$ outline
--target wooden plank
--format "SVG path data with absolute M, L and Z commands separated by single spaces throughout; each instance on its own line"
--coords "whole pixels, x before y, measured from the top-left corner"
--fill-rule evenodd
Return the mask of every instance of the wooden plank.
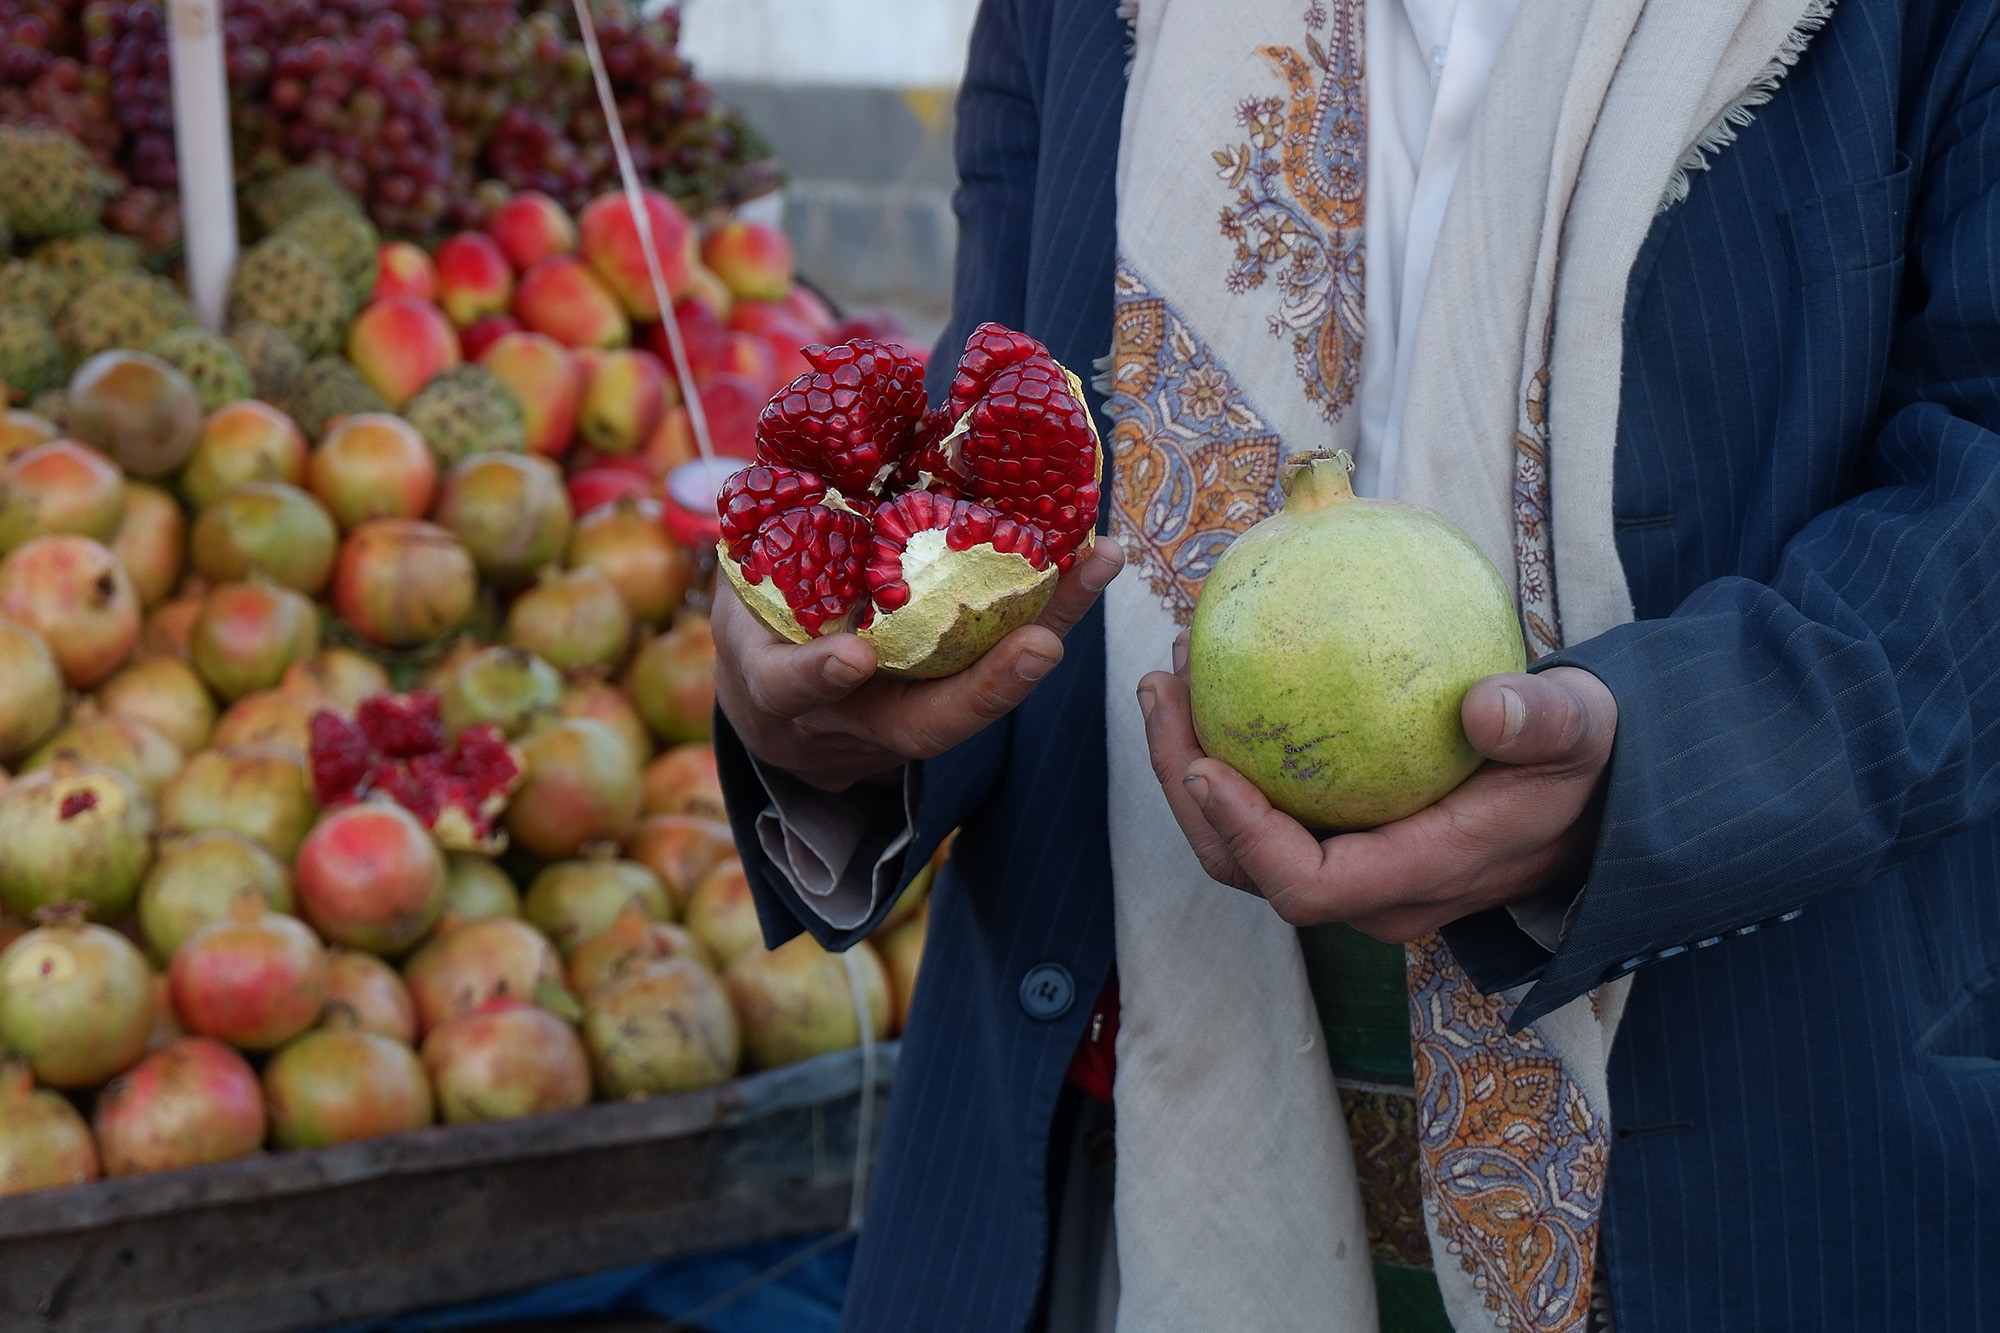
M 78 1333 L 279 1333 L 486 1296 L 598 1270 L 765 1238 L 831 1229 L 845 1221 L 858 1116 L 859 1053 L 846 1052 L 705 1091 L 502 1124 L 452 1128 L 0 1200 L 0 1330 L 74 1330 Z M 886 1046 L 877 1074 L 884 1087 L 894 1069 L 894 1046 Z

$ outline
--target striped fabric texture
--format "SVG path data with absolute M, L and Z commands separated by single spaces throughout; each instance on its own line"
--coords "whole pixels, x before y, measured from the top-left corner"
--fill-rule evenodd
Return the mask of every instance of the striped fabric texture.
M 1615 1123 L 1604 1237 L 1620 1332 L 2000 1328 L 2000 31 L 2000 0 L 1844 0 L 1771 104 L 1655 226 L 1630 281 L 1615 495 L 1619 548 L 1640 619 L 1555 657 L 1605 678 L 1622 708 L 1602 835 L 1581 908 L 1553 957 L 1493 913 L 1447 929 L 1454 955 L 1486 986 L 1535 982 L 1520 1012 L 1531 1019 L 1625 970 L 1638 973 L 1610 1070 Z M 967 829 L 934 906 L 924 971 L 850 1293 L 847 1329 L 1013 1331 L 1031 1327 L 1045 1263 L 1047 1135 L 1058 1087 L 1113 953 L 1104 803 L 1102 629 L 1093 618 L 1072 633 L 1066 660 L 1014 717 L 924 768 L 911 875 L 951 826 Z M 935 363 L 940 382 L 972 324 L 994 318 L 1040 336 L 1066 364 L 1087 365 L 1110 346 L 1114 171 L 1126 55 L 1113 0 L 986 0 L 961 97 L 958 306 Z M 818 924 L 769 864 L 748 867 L 772 939 Z M 717 744 L 741 844 L 764 796 L 726 725 Z M 1070 972 L 1076 1000 L 1055 1019 L 1031 1018 L 1019 998 L 1023 976 L 1045 962 Z

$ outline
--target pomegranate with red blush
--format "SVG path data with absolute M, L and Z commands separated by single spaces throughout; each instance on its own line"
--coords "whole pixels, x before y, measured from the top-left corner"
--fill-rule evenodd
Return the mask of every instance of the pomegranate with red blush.
M 251 1051 L 273 1050 L 317 1021 L 327 993 L 327 961 L 324 947 L 305 924 L 290 916 L 269 912 L 263 892 L 253 887 L 237 893 L 227 915 L 195 930 L 175 951 L 167 973 L 176 1015 L 187 1030 Z
M 507 809 L 507 828 L 527 850 L 552 861 L 573 857 L 587 842 L 624 837 L 638 813 L 641 792 L 639 765 L 626 742 L 604 724 L 588 719 L 567 719 L 532 731 L 519 742 L 528 775 Z
M 330 597 L 336 612 L 351 629 L 372 643 L 387 647 L 411 647 L 435 640 L 463 625 L 473 612 L 477 594 L 477 573 L 472 557 L 461 542 L 448 530 L 428 522 L 387 518 L 368 520 L 354 529 L 340 548 Z
M 590 1102 L 592 1083 L 588 1057 L 572 1025 L 546 1010 L 507 996 L 495 996 L 471 1012 L 451 1018 L 432 1030 L 423 1041 L 421 1057 L 435 1087 L 441 1119 L 452 1124 L 503 1120 L 578 1108 Z
M 226 701 L 234 701 L 252 692 L 276 688 L 292 664 L 318 651 L 320 624 L 316 607 L 300 593 L 272 583 L 256 581 L 221 585 L 210 590 L 196 618 L 189 641 L 189 661 L 206 684 Z
M 425 944 L 405 963 L 404 976 L 415 1007 L 419 1032 L 427 1032 L 449 1019 L 470 1012 L 495 995 L 531 1001 L 565 988 L 565 978 L 559 956 L 549 939 L 521 919 L 494 917 L 470 922 Z
M 570 537 L 565 561 L 573 568 L 596 568 L 613 582 L 635 621 L 648 626 L 661 624 L 686 595 L 693 576 L 693 559 L 664 528 L 658 500 L 627 498 L 580 517 Z
M 16 1054 L 0 1056 L 0 1197 L 92 1181 L 101 1174 L 94 1137 L 74 1106 L 58 1092 L 37 1089 L 27 1061 Z
M 214 1163 L 248 1156 L 260 1150 L 267 1130 L 264 1103 L 258 1077 L 240 1054 L 219 1042 L 202 1036 L 186 1036 L 168 1042 L 112 1081 L 96 1099 L 93 1124 L 106 1176 L 119 1177 Z
M 415 1005 L 406 985 L 393 967 L 374 955 L 356 950 L 332 949 L 327 958 L 326 1012 L 342 1011 L 360 1029 L 381 1034 L 407 1045 L 414 1045 L 418 1033 Z
M 374 800 L 328 813 L 300 845 L 295 870 L 295 891 L 303 914 L 318 932 L 332 942 L 382 955 L 398 955 L 419 941 L 432 927 L 443 907 L 445 870 L 442 852 L 416 817 L 392 801 Z
M 435 1111 L 430 1082 L 414 1050 L 388 1037 L 349 1026 L 323 1028 L 307 1032 L 276 1053 L 264 1069 L 262 1080 L 274 1142 L 286 1148 L 319 1147 L 414 1130 L 433 1123 Z
M 623 681 L 646 724 L 661 740 L 671 743 L 708 740 L 712 732 L 715 697 L 714 678 L 715 646 L 709 618 L 692 612 L 680 616 L 672 628 L 646 642 L 635 654 Z
M 38 632 L 48 644 L 68 686 L 87 690 L 106 678 L 127 659 L 139 635 L 141 610 L 132 581 L 109 548 L 90 538 L 66 533 L 34 537 L 0 560 L 0 615 Z

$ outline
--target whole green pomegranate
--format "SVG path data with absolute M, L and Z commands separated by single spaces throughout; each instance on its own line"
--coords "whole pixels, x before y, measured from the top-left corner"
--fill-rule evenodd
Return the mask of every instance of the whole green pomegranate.
M 1207 754 L 1241 771 L 1281 810 L 1311 827 L 1335 830 L 1368 828 L 1407 816 L 1437 801 L 1467 778 L 1482 762 L 1461 729 L 1460 706 L 1468 687 L 1486 675 L 1524 670 L 1525 650 L 1509 588 L 1481 550 L 1443 515 L 1418 505 L 1355 497 L 1348 477 L 1353 464 L 1344 452 L 1291 455 L 1282 467 L 1283 508 L 1244 532 L 1215 564 L 1193 613 L 1187 660 L 1195 731 Z

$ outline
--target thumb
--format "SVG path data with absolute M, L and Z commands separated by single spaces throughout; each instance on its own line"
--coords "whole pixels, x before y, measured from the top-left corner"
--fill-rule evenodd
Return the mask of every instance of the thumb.
M 1500 762 L 1524 765 L 1600 761 L 1608 753 L 1616 726 L 1616 705 L 1607 687 L 1592 674 L 1576 668 L 1558 667 L 1539 674 L 1512 673 L 1484 678 L 1470 687 L 1461 705 L 1461 720 L 1468 739 L 1481 755 Z

